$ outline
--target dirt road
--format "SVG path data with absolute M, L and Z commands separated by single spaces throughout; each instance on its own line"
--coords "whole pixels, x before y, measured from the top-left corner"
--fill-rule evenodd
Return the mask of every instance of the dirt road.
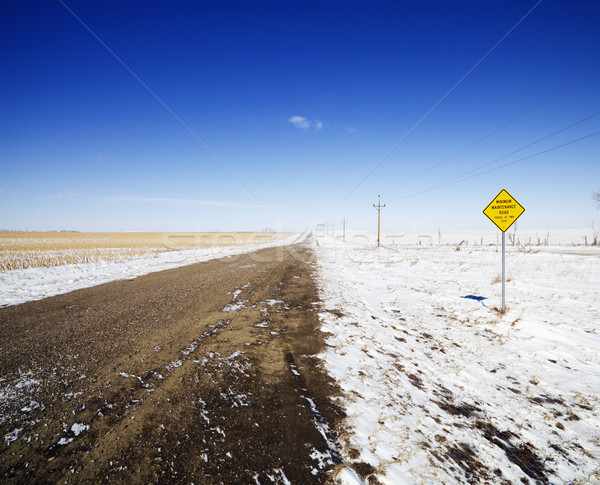
M 201 263 L 0 309 L 0 443 L 0 480 L 5 483 L 110 481 L 116 483 L 176 482 L 201 484 L 272 483 L 324 483 L 328 471 L 339 462 L 333 432 L 343 413 L 331 401 L 335 388 L 314 357 L 324 346 L 316 312 L 318 299 L 312 277 L 314 258 L 308 246 L 296 245 Z

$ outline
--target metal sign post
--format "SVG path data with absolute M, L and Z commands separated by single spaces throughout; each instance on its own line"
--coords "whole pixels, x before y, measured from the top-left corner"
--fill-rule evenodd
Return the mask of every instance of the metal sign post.
M 502 305 L 501 312 L 505 313 L 505 233 L 522 214 L 526 210 L 503 188 L 498 194 L 488 205 L 482 212 L 502 231 Z
M 505 311 L 505 236 L 506 232 L 502 232 L 502 305 L 501 310 L 503 314 Z

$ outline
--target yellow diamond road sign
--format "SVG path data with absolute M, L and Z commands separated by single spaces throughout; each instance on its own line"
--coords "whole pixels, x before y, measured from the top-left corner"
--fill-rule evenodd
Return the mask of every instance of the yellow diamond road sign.
M 483 211 L 483 212 L 502 232 L 506 232 L 510 227 L 522 214 L 525 210 L 506 190 L 502 189 L 498 195 L 493 199 Z

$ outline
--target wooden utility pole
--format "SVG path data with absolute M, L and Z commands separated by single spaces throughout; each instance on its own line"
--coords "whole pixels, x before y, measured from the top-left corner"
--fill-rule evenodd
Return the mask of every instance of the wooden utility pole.
M 380 213 L 381 209 L 385 207 L 385 204 L 381 205 L 380 201 L 380 197 L 378 194 L 378 203 L 377 205 L 373 204 L 374 205 L 372 206 L 378 210 L 378 228 L 377 245 L 378 249 L 380 246 Z
M 343 229 L 343 242 L 345 242 L 345 233 L 346 221 L 344 216 L 342 223 Z

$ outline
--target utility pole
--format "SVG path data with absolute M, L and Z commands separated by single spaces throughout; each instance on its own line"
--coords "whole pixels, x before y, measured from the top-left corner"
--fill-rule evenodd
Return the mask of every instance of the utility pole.
M 378 195 L 378 203 L 377 205 L 373 204 L 373 207 L 377 209 L 378 211 L 378 228 L 377 245 L 378 249 L 380 246 L 380 213 L 381 209 L 385 207 L 385 204 L 382 206 L 380 202 L 380 195 Z
M 335 224 L 333 223 L 331 224 L 332 230 L 332 238 L 335 238 L 334 231 Z
M 342 223 L 343 227 L 343 242 L 345 242 L 345 233 L 346 221 L 344 216 Z

